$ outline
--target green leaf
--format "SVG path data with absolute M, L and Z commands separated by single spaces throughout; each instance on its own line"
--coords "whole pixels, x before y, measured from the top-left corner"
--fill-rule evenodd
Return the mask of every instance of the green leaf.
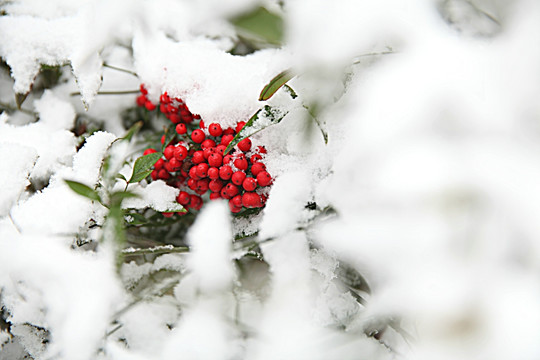
M 155 152 L 157 153 L 153 153 L 143 156 L 139 157 L 135 162 L 132 175 L 128 182 L 129 183 L 138 182 L 142 180 L 148 176 L 152 172 L 151 167 L 164 155 L 160 152 Z
M 289 69 L 288 69 L 275 76 L 262 90 L 259 97 L 259 101 L 267 100 L 273 96 L 278 90 L 296 75 Z M 294 94 L 293 98 L 297 96 Z
M 148 223 L 148 219 L 144 216 L 138 213 L 126 213 L 124 218 L 129 225 L 139 225 Z M 129 218 L 130 219 L 129 221 L 125 218 Z
M 98 193 L 93 189 L 79 182 L 74 181 L 70 180 L 64 180 L 65 182 L 70 188 L 72 190 L 76 193 L 87 198 L 91 200 L 100 202 L 101 204 L 101 199 Z
M 123 174 L 118 173 L 116 176 L 116 178 L 123 180 L 127 182 L 127 180 Z
M 133 136 L 142 128 L 143 124 L 143 122 L 142 121 L 138 121 L 131 127 L 121 139 L 128 141 L 130 141 Z
M 283 20 L 279 15 L 269 12 L 265 7 L 258 7 L 252 11 L 235 18 L 230 21 L 236 26 L 238 30 L 242 31 L 260 40 L 273 44 L 280 45 L 283 39 Z
M 289 112 L 278 108 L 266 105 L 260 109 L 249 119 L 241 130 L 240 130 L 229 144 L 225 150 L 224 155 L 228 153 L 233 148 L 242 140 L 259 132 L 272 125 L 278 124 Z
M 172 140 L 177 136 L 177 134 L 175 130 L 171 130 L 171 128 L 170 127 L 166 129 L 165 134 L 165 140 L 162 146 L 162 151 L 164 151 L 165 147 L 169 145 Z
M 122 200 L 128 198 L 139 198 L 140 196 L 134 193 L 127 191 L 119 191 L 112 194 L 111 195 L 111 202 L 112 206 L 116 205 L 117 204 L 121 204 Z

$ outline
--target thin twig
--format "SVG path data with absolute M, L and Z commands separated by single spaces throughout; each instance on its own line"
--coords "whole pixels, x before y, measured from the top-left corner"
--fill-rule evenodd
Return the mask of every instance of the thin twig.
M 119 71 L 127 73 L 132 75 L 138 77 L 138 75 L 136 72 L 129 70 L 114 66 L 110 65 L 104 62 L 103 67 L 105 67 Z
M 167 245 L 165 246 L 158 246 L 150 248 L 130 248 L 122 250 L 122 254 L 125 256 L 130 256 L 150 254 L 174 253 L 182 253 L 189 252 L 189 247 L 175 247 L 171 245 Z
M 0 103 L 0 108 L 11 111 L 19 111 L 32 116 L 37 116 L 37 113 L 33 112 L 33 111 L 21 108 L 14 107 L 9 104 L 1 102 Z
M 140 90 L 123 90 L 125 91 L 120 90 L 118 91 L 100 91 L 96 93 L 99 95 L 119 95 L 132 94 L 136 94 L 140 92 Z M 69 96 L 77 96 L 82 94 L 79 92 L 73 92 L 69 94 L 71 95 Z
M 363 54 L 356 56 L 354 62 L 353 60 L 353 64 L 359 64 L 360 62 L 360 58 L 364 57 L 375 56 L 393 54 L 397 53 L 396 52 L 390 49 L 390 50 L 380 52 L 376 52 Z

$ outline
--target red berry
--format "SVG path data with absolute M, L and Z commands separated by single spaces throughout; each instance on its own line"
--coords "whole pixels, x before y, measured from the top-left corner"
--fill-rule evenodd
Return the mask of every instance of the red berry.
M 160 170 L 164 167 L 165 163 L 165 160 L 161 158 L 154 164 L 154 169 L 159 170 Z
M 231 197 L 227 194 L 226 187 L 223 187 L 220 192 L 220 196 L 225 199 L 230 199 Z
M 244 207 L 249 208 L 260 207 L 262 203 L 261 202 L 260 196 L 256 193 L 252 192 L 245 192 L 242 196 L 242 203 Z
M 173 157 L 166 163 L 165 168 L 170 172 L 175 172 L 181 169 L 182 163 L 175 158 Z
M 240 170 L 247 170 L 248 166 L 248 164 L 247 159 L 243 156 L 241 156 L 234 160 L 233 163 L 236 168 Z
M 214 180 L 211 180 L 208 185 L 208 187 L 212 192 L 216 193 L 220 192 L 224 185 L 222 180 L 218 179 Z
M 177 133 L 181 135 L 186 134 L 187 130 L 186 125 L 182 123 L 178 123 L 175 128 Z
M 212 154 L 208 156 L 208 164 L 213 167 L 218 167 L 222 165 L 222 159 L 223 161 L 222 155 L 221 155 L 218 153 L 212 153 Z
M 254 163 L 260 160 L 262 160 L 262 156 L 259 154 L 253 154 L 250 158 L 251 163 Z
M 156 153 L 157 151 L 155 149 L 149 148 L 147 149 L 143 152 L 143 156 L 153 153 Z
M 223 135 L 221 141 L 221 145 L 225 145 L 225 146 L 229 145 L 229 143 L 233 140 L 234 136 L 232 135 Z
M 231 200 L 235 207 L 242 207 L 242 196 L 240 195 L 234 196 Z
M 197 165 L 191 167 L 188 174 L 191 179 L 198 180 L 200 178 L 197 171 Z
M 177 197 L 177 202 L 184 206 L 186 206 L 189 204 L 190 200 L 190 196 L 187 192 L 183 191 L 180 191 L 179 195 Z
M 230 211 L 233 213 L 237 213 L 241 211 L 242 209 L 242 207 L 238 207 L 234 206 L 233 201 L 232 203 L 232 199 L 230 199 L 228 204 L 229 204 Z
M 158 180 L 159 176 L 158 174 L 158 170 L 153 170 L 151 173 L 151 177 L 153 181 Z
M 162 135 L 161 140 L 161 144 L 164 145 L 166 138 L 166 136 L 164 135 Z
M 210 135 L 216 137 L 218 137 L 222 135 L 222 131 L 223 132 L 221 127 L 220 124 L 216 123 L 212 123 L 211 125 L 210 123 L 208 130 Z
M 187 157 L 188 153 L 187 149 L 186 147 L 182 145 L 179 145 L 174 148 L 173 156 L 180 161 L 182 161 Z
M 165 93 L 161 94 L 160 97 L 160 102 L 166 104 L 166 103 L 170 102 L 170 98 L 168 96 L 166 91 Z
M 202 198 L 200 196 L 194 195 L 190 195 L 190 201 L 191 207 L 192 207 L 196 210 L 200 210 L 203 204 Z
M 228 197 L 231 198 L 239 194 L 239 188 L 231 183 L 228 183 L 225 187 L 225 191 Z
M 195 178 L 189 178 L 187 182 L 187 186 L 192 190 L 196 190 L 197 188 L 197 180 L 193 179 Z
M 191 135 L 192 140 L 196 143 L 200 144 L 201 143 L 205 140 L 205 135 L 203 131 L 199 129 L 194 129 Z
M 175 147 L 171 145 L 167 145 L 163 152 L 163 153 L 166 159 L 169 160 L 174 156 Z
M 146 100 L 145 107 L 148 111 L 152 111 L 156 109 L 156 105 L 151 102 L 148 100 L 147 102 Z
M 247 122 L 241 121 L 237 123 L 236 128 L 236 133 L 239 133 L 242 129 L 246 123 Z
M 173 216 L 175 214 L 172 212 L 162 212 L 162 215 L 167 218 L 169 218 Z
M 204 178 L 197 181 L 197 183 L 195 191 L 199 194 L 204 194 L 209 188 L 209 184 L 210 180 L 208 178 Z
M 211 192 L 209 196 L 210 200 L 217 200 L 222 198 L 219 192 Z
M 216 146 L 216 152 L 223 156 L 224 152 L 225 152 L 226 146 L 221 144 Z
M 230 164 L 232 160 L 232 156 L 230 154 L 223 156 L 223 164 Z
M 159 107 L 160 111 L 165 114 L 167 114 L 167 106 L 165 104 L 161 103 Z
M 268 172 L 266 171 L 262 171 L 260 172 L 259 172 L 256 178 L 257 178 L 257 181 L 258 185 L 263 187 L 266 186 L 270 185 L 272 182 L 272 178 Z
M 201 144 L 202 149 L 212 148 L 216 146 L 216 144 L 214 140 L 210 139 L 205 139 Z
M 196 170 L 197 175 L 201 178 L 203 178 L 207 176 L 208 169 L 209 167 L 207 163 L 199 163 L 201 164 L 197 165 Z
M 234 137 L 235 133 L 235 130 L 232 128 L 230 127 L 228 128 L 223 131 L 223 135 L 233 135 Z
M 136 102 L 137 106 L 141 107 L 145 106 L 147 99 L 145 95 L 143 95 L 145 94 L 141 95 L 136 98 Z
M 259 146 L 258 145 L 257 150 L 260 154 L 266 154 L 267 152 L 266 148 L 263 146 Z
M 146 89 L 144 84 L 140 84 L 140 92 L 145 95 L 149 94 L 148 93 L 147 89 Z
M 215 152 L 215 148 L 211 147 L 210 148 L 206 148 L 203 150 L 203 154 L 205 159 L 208 159 L 211 154 Z
M 158 173 L 158 178 L 161 179 L 166 180 L 170 178 L 170 175 L 168 171 L 164 169 L 160 169 Z
M 230 180 L 233 173 L 232 168 L 228 165 L 224 165 L 219 168 L 219 177 L 224 180 Z
M 250 150 L 252 145 L 251 140 L 248 138 L 244 138 L 246 139 L 241 140 L 237 145 L 240 150 L 244 152 L 246 152 Z
M 205 160 L 203 151 L 199 151 L 201 150 L 193 152 L 192 161 L 194 164 L 198 164 L 204 162 Z
M 207 174 L 210 179 L 214 180 L 219 179 L 219 169 L 216 167 L 210 167 L 208 170 Z
M 243 182 L 242 185 L 245 191 L 246 191 L 250 192 L 255 190 L 257 186 L 257 182 L 255 178 L 250 177 L 246 177 Z
M 256 162 L 252 165 L 251 169 L 251 173 L 255 176 L 257 176 L 261 171 L 265 171 L 266 170 L 266 166 L 262 163 L 260 162 Z
M 231 178 L 231 182 L 236 185 L 242 185 L 243 182 L 246 177 L 246 174 L 242 171 L 237 171 L 233 173 Z

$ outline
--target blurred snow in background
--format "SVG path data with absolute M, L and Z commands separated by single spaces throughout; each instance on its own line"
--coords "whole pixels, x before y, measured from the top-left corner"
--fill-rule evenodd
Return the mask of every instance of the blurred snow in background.
M 230 54 L 239 33 L 228 20 L 260 4 L 255 1 L 20 1 L 0 2 L 0 55 L 11 69 L 11 77 L 0 75 L 0 101 L 4 104 L 29 91 L 42 66 L 71 66 L 56 87 L 35 98 L 31 92 L 23 106 L 29 113 L 0 114 L 0 299 L 3 317 L 9 324 L 0 326 L 0 359 L 18 359 L 27 354 L 37 359 L 447 359 L 538 359 L 540 355 L 540 39 L 540 2 L 533 0 L 373 0 L 328 2 L 323 0 L 267 1 L 262 4 L 284 17 L 285 45 L 244 56 Z M 162 255 L 152 264 L 124 264 L 122 285 L 115 270 L 113 249 L 106 242 L 89 252 L 70 248 L 80 232 L 96 243 L 100 235 L 87 224 L 103 221 L 107 209 L 70 191 L 62 179 L 75 179 L 93 187 L 99 180 L 101 164 L 113 140 L 125 132 L 120 114 L 135 103 L 132 96 L 96 97 L 98 90 L 130 90 L 145 82 L 154 101 L 165 91 L 185 99 L 188 106 L 206 121 L 230 125 L 247 118 L 260 107 L 259 92 L 273 76 L 291 66 L 298 75 L 288 83 L 299 96 L 292 102 L 282 88 L 268 103 L 290 111 L 281 123 L 256 134 L 253 143 L 266 145 L 268 170 L 277 177 L 260 220 L 261 249 L 266 262 L 237 259 L 230 244 L 235 231 L 253 232 L 252 225 L 236 221 L 233 230 L 226 206 L 218 203 L 205 206 L 189 234 L 192 253 Z M 128 207 L 166 209 L 175 192 L 156 182 Z M 73 131 L 78 115 L 99 120 L 106 132 L 93 133 L 79 150 Z M 135 298 L 130 295 L 142 277 L 160 275 L 177 272 L 164 287 Z M 342 277 L 343 273 L 356 274 L 358 293 Z M 104 63 L 137 72 L 139 78 L 107 68 Z M 304 107 L 317 104 L 317 114 L 309 114 Z M 328 211 L 310 210 L 308 202 Z M 140 151 L 118 147 L 117 152 Z

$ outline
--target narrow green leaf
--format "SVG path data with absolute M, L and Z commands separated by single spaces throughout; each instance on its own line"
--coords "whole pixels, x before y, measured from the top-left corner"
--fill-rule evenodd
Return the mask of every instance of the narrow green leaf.
M 128 141 L 130 141 L 133 136 L 142 128 L 143 124 L 143 122 L 142 121 L 138 121 L 133 125 L 131 127 L 121 139 Z
M 121 204 L 122 200 L 128 198 L 139 198 L 139 195 L 136 194 L 128 191 L 119 191 L 112 194 L 111 195 L 111 202 L 112 206 L 119 204 Z
M 101 202 L 101 199 L 98 193 L 93 189 L 79 182 L 68 180 L 64 180 L 65 182 L 70 188 L 72 190 L 76 193 L 89 199 L 95 201 Z
M 243 139 L 253 135 L 263 130 L 272 125 L 278 124 L 289 112 L 278 108 L 267 105 L 260 109 L 248 120 L 244 126 L 236 135 L 226 148 L 224 154 L 226 154 Z
M 267 42 L 267 43 L 279 45 L 283 39 L 283 20 L 279 15 L 269 12 L 265 7 L 258 7 L 252 11 L 235 18 L 230 21 L 237 27 L 237 29 L 260 40 Z
M 259 101 L 267 100 L 273 96 L 278 90 L 296 75 L 289 69 L 288 69 L 275 76 L 262 90 L 259 97 Z M 297 95 L 295 94 L 293 98 Z
M 162 153 L 158 152 L 154 153 L 139 157 L 135 162 L 132 175 L 128 182 L 129 183 L 138 182 L 142 180 L 148 176 L 152 172 L 151 167 L 162 157 Z
M 165 140 L 163 143 L 162 147 L 162 151 L 164 151 L 165 147 L 168 146 L 171 141 L 176 137 L 177 133 L 169 127 L 165 131 Z
M 148 219 L 144 216 L 138 213 L 126 213 L 124 217 L 124 218 L 129 225 L 140 225 L 148 223 Z

